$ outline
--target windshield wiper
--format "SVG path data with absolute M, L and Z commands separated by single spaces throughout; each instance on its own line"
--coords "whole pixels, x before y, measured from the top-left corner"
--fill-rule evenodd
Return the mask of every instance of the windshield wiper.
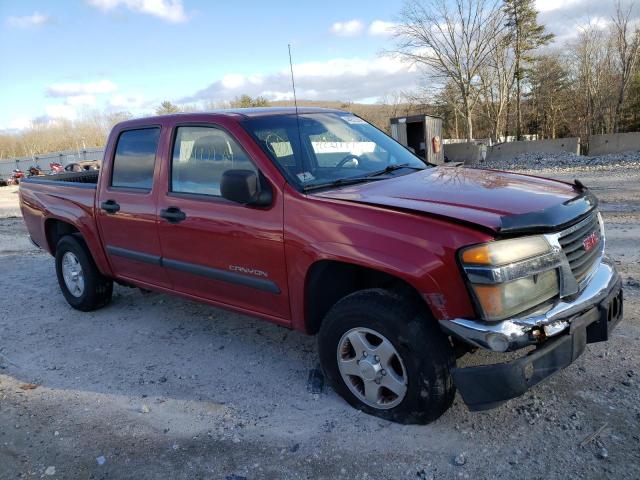
M 313 190 L 324 188 L 338 187 L 373 181 L 384 180 L 384 177 L 374 177 L 367 176 L 363 177 L 350 177 L 338 179 L 330 182 L 314 184 L 303 186 L 303 191 L 306 192 Z
M 391 164 L 381 170 L 373 172 L 368 174 L 367 177 L 375 177 L 389 173 L 390 173 L 396 170 L 404 168 L 408 168 L 416 170 L 423 170 L 423 167 L 412 166 L 407 163 L 402 163 L 400 164 Z
M 390 177 L 383 177 L 382 175 L 404 168 L 408 168 L 416 170 L 424 170 L 424 168 L 415 166 L 411 166 L 407 163 L 403 163 L 401 164 L 391 164 L 381 170 L 372 172 L 363 177 L 347 177 L 324 183 L 308 185 L 303 187 L 303 192 L 324 188 L 337 187 L 372 181 L 383 180 Z

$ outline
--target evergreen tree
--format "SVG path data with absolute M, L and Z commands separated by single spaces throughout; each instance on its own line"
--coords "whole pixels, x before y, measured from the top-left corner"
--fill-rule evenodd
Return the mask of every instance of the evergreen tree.
M 535 7 L 535 0 L 504 0 L 503 8 L 507 18 L 506 26 L 509 30 L 509 39 L 513 49 L 515 65 L 514 70 L 514 80 L 516 88 L 516 138 L 520 140 L 522 136 L 521 89 L 526 62 L 531 58 L 527 55 L 539 47 L 549 43 L 555 35 L 546 33 L 544 25 L 538 24 L 537 17 L 538 12 Z
M 161 115 L 177 113 L 180 111 L 180 108 L 176 105 L 172 103 L 169 101 L 163 101 L 160 105 L 155 111 L 157 115 Z
M 540 56 L 534 60 L 533 67 L 527 76 L 530 90 L 526 96 L 529 100 L 531 112 L 531 119 L 529 123 L 529 131 L 533 130 L 544 138 L 556 138 L 567 133 L 567 127 L 563 113 L 569 109 L 572 101 L 573 95 L 569 73 L 566 67 L 566 59 L 558 55 L 549 54 Z
M 261 96 L 258 96 L 254 98 L 246 94 L 236 97 L 230 103 L 230 107 L 235 108 L 265 107 L 269 106 L 269 101 L 265 98 Z

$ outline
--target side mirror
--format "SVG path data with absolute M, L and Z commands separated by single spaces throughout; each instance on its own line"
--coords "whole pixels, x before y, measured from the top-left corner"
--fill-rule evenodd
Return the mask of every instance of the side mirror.
M 228 200 L 245 205 L 262 207 L 271 205 L 272 200 L 272 196 L 270 188 L 260 189 L 260 180 L 257 174 L 251 170 L 241 170 L 228 170 L 223 173 L 220 188 L 222 197 Z

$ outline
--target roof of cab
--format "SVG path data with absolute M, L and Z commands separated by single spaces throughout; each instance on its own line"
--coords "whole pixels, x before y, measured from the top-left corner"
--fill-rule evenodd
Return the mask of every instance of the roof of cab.
M 254 108 L 236 108 L 212 110 L 199 112 L 186 112 L 164 115 L 158 115 L 135 119 L 136 120 L 148 120 L 192 116 L 202 116 L 210 115 L 214 116 L 241 117 L 247 118 L 256 117 L 282 115 L 292 115 L 296 113 L 296 107 L 256 107 Z M 297 107 L 298 114 L 321 113 L 348 113 L 341 110 L 316 107 Z
M 296 113 L 296 107 L 255 107 L 253 108 L 241 108 L 217 110 L 211 111 L 211 113 L 225 114 L 225 113 L 241 115 L 247 117 L 251 117 L 275 115 L 288 115 Z M 344 113 L 346 112 L 336 109 L 332 109 L 316 107 L 298 107 L 297 112 L 302 114 L 307 113 Z
M 233 119 L 237 121 L 248 118 L 284 115 L 294 115 L 296 111 L 295 107 L 258 107 L 254 108 L 238 108 L 214 110 L 199 112 L 184 112 L 172 114 L 151 116 L 131 119 L 120 122 L 114 126 L 113 131 L 120 131 L 131 128 L 140 128 L 147 125 L 156 124 L 165 120 L 170 122 L 174 121 L 181 122 L 197 121 L 218 120 L 222 117 Z M 298 107 L 298 114 L 321 113 L 340 113 L 344 114 L 348 112 L 342 110 L 313 107 Z

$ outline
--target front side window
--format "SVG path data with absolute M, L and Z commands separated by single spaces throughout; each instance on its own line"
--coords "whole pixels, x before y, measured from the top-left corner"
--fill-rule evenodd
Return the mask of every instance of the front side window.
M 277 115 L 249 118 L 243 122 L 244 127 L 258 142 L 261 147 L 283 171 L 291 183 L 304 190 L 351 179 L 382 179 L 375 172 L 398 171 L 394 175 L 410 173 L 428 167 L 425 163 L 400 144 L 370 124 L 358 117 L 345 112 L 301 113 L 297 119 L 295 115 Z
M 226 132 L 215 127 L 184 126 L 178 128 L 173 151 L 171 175 L 171 191 L 179 193 L 188 193 L 220 196 L 220 183 L 224 172 L 228 170 L 257 170 L 235 139 Z
M 124 131 L 120 136 L 117 143 L 114 159 L 111 186 L 116 187 L 121 187 L 148 190 L 152 189 L 155 161 L 160 133 L 160 128 L 156 127 Z

